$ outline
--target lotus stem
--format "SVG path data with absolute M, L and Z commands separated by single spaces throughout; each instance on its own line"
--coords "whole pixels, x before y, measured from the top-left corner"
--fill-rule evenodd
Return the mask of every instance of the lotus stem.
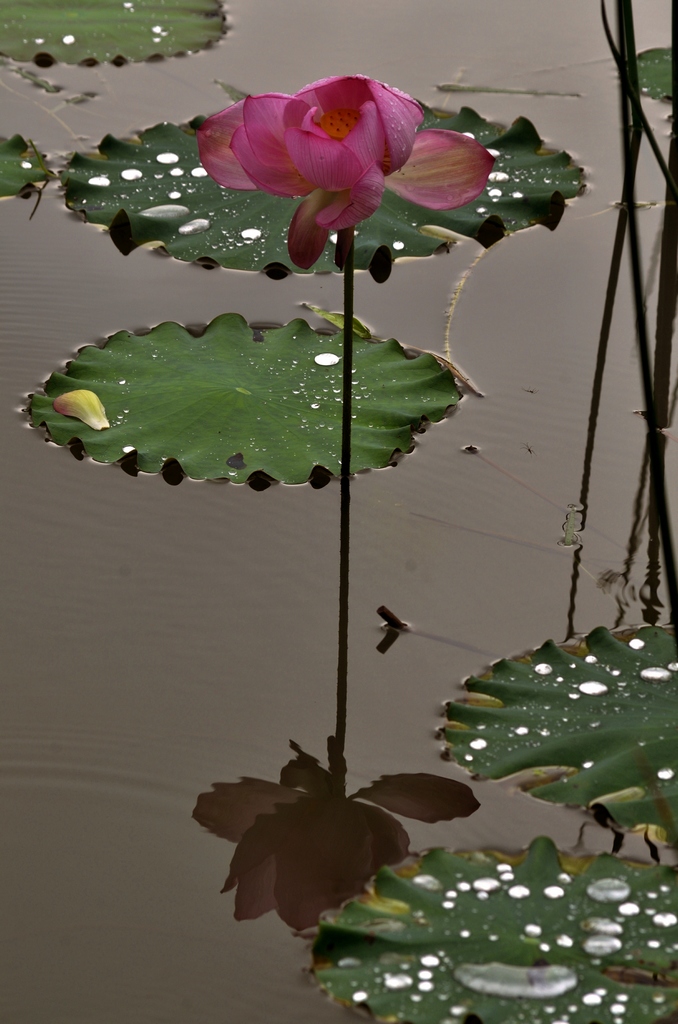
M 351 239 L 343 270 L 344 278 L 344 318 L 343 341 L 343 374 L 342 421 L 341 477 L 350 476 L 351 446 L 352 397 L 353 355 L 354 280 L 354 235 L 351 227 Z

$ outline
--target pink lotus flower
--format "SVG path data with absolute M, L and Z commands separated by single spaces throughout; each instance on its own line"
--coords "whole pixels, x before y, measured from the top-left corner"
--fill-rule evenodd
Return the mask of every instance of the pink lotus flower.
M 287 245 L 294 264 L 307 270 L 321 256 L 330 231 L 340 232 L 371 216 L 379 207 L 385 186 L 406 200 L 431 209 L 453 209 L 469 203 L 483 191 L 494 161 L 486 149 L 470 137 L 448 130 L 429 129 L 416 133 L 424 117 L 421 106 L 405 93 L 363 76 L 331 77 L 307 86 L 294 95 L 274 93 L 251 96 L 206 119 L 196 133 L 201 161 L 212 178 L 229 189 L 260 190 L 282 197 L 306 197 L 297 208 L 290 225 Z

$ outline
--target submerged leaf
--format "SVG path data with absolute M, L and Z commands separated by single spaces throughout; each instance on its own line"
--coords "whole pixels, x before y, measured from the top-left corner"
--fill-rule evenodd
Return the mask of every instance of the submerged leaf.
M 0 52 L 18 61 L 34 60 L 41 66 L 48 66 L 55 61 L 70 64 L 88 61 L 142 60 L 155 55 L 171 56 L 180 52 L 198 50 L 219 39 L 223 30 L 223 17 L 218 0 L 94 0 L 20 0 L 0 0 Z
M 367 1007 L 378 1020 L 433 1024 L 547 1024 L 612 1024 L 622 1019 L 627 1024 L 649 1024 L 678 1008 L 678 887 L 676 873 L 669 867 L 641 868 L 609 856 L 578 858 L 561 856 L 548 838 L 538 838 L 523 856 L 507 858 L 496 852 L 454 854 L 442 849 L 429 852 L 417 864 L 395 872 L 386 867 L 377 874 L 374 895 L 349 903 L 332 922 L 321 921 L 313 952 L 316 978 L 331 997 L 346 1005 Z
M 75 153 L 64 175 L 67 206 L 84 214 L 90 222 L 129 232 L 123 251 L 151 241 L 162 243 L 170 254 L 182 260 L 208 259 L 231 269 L 261 270 L 271 265 L 291 267 L 287 246 L 288 228 L 298 200 L 277 197 L 258 191 L 235 191 L 218 186 L 201 167 L 194 134 L 166 122 L 142 132 L 139 143 L 124 142 L 108 134 L 98 148 L 103 159 Z M 582 171 L 573 165 L 567 153 L 546 151 L 532 123 L 521 117 L 506 131 L 496 126 L 466 107 L 455 117 L 440 117 L 426 107 L 423 128 L 448 129 L 472 135 L 497 156 L 486 190 L 475 202 L 455 210 L 435 211 L 415 205 L 386 190 L 377 213 L 357 226 L 355 266 L 367 270 L 378 252 L 389 252 L 392 258 L 431 255 L 442 243 L 461 235 L 476 238 L 488 246 L 506 234 L 539 223 L 554 229 L 562 215 L 566 199 L 576 196 L 582 185 Z M 332 240 L 311 271 L 336 270 Z M 203 119 L 197 117 L 192 123 L 195 128 Z
M 142 336 L 119 332 L 102 348 L 86 346 L 70 364 L 66 373 L 53 373 L 46 385 L 46 396 L 34 395 L 31 410 L 33 423 L 46 425 L 54 442 L 64 445 L 79 436 L 87 453 L 100 462 L 114 462 L 135 451 L 139 470 L 158 473 L 168 460 L 176 460 L 187 475 L 197 479 L 224 478 L 243 483 L 256 471 L 287 483 L 306 482 L 316 466 L 337 474 L 340 468 L 342 395 L 342 338 L 317 335 L 302 319 L 278 329 L 254 332 L 238 314 L 226 314 L 215 319 L 198 338 L 177 323 L 164 323 Z M 396 451 L 407 451 L 412 443 L 412 432 L 425 418 L 436 423 L 459 398 L 451 374 L 427 354 L 409 360 L 398 342 L 371 343 L 355 338 L 354 343 L 354 388 L 351 471 L 387 466 Z M 52 401 L 76 386 L 96 391 L 105 404 L 112 427 L 103 434 L 84 431 L 53 408 Z
M 576 648 L 560 647 L 550 641 L 524 659 L 498 661 L 486 675 L 467 679 L 468 703 L 450 702 L 447 706 L 447 741 L 455 758 L 466 768 L 494 779 L 513 777 L 517 786 L 548 802 L 586 806 L 603 805 L 617 823 L 633 829 L 653 825 L 655 837 L 678 838 L 678 665 L 674 635 L 659 627 L 647 627 L 615 637 L 602 627 L 594 630 Z M 484 706 L 477 700 L 485 694 L 499 705 Z
M 343 331 L 344 327 L 345 318 L 343 314 L 330 312 L 309 303 L 303 303 L 307 308 L 336 327 Z M 371 331 L 355 316 L 353 319 L 353 333 L 360 338 L 368 340 L 372 337 Z

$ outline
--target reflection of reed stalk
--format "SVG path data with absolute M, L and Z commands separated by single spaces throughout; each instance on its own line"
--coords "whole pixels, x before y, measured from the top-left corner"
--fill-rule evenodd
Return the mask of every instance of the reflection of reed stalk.
M 342 475 L 340 480 L 341 496 L 340 521 L 340 562 L 337 685 L 337 701 L 335 735 L 328 742 L 328 757 L 331 774 L 343 785 L 346 771 L 344 755 L 347 709 L 348 644 L 349 584 L 350 501 L 350 476 Z
M 678 587 L 665 488 L 663 460 L 660 449 L 651 373 L 640 265 L 640 256 L 635 204 L 635 183 L 631 174 L 625 173 L 624 180 L 625 203 L 628 214 L 628 222 L 632 276 L 636 314 L 636 325 L 641 365 L 647 424 L 651 472 L 663 549 L 667 584 L 671 608 L 671 619 L 675 625 L 678 621 Z M 627 127 L 629 123 L 629 83 L 627 74 L 625 7 L 627 0 L 617 0 L 621 89 L 622 136 L 625 169 L 629 168 L 632 159 L 630 134 Z
M 579 499 L 581 510 L 581 534 L 585 530 L 586 525 L 594 448 L 608 346 L 627 225 L 627 212 L 622 200 L 618 214 L 618 220 L 608 278 L 593 381 Z M 566 635 L 568 639 L 575 635 L 575 620 L 576 598 L 584 544 L 580 544 L 573 557 Z M 631 159 L 625 173 L 634 178 L 642 133 L 634 132 Z

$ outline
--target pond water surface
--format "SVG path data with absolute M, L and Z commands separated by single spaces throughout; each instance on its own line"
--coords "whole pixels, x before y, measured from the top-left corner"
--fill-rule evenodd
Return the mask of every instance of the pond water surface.
M 140 249 L 123 258 L 104 234 L 67 211 L 53 184 L 29 223 L 33 201 L 2 202 L 3 514 L 2 838 L 4 932 L 0 1019 L 15 1024 L 215 1024 L 226 1020 L 331 1022 L 344 1013 L 313 989 L 307 945 L 274 914 L 239 923 L 233 919 L 233 893 L 220 894 L 234 846 L 200 828 L 190 815 L 200 792 L 244 776 L 277 781 L 292 739 L 321 760 L 334 725 L 337 650 L 339 487 L 273 486 L 266 490 L 184 480 L 181 486 L 76 459 L 26 425 L 25 398 L 80 349 L 120 329 L 137 330 L 168 320 L 197 325 L 232 310 L 255 322 L 285 323 L 299 314 L 301 301 L 340 309 L 340 277 L 295 275 L 277 283 L 257 274 L 200 269 Z M 489 847 L 518 851 L 540 833 L 578 852 L 610 850 L 612 836 L 580 813 L 540 803 L 500 785 L 474 780 L 441 757 L 440 706 L 492 660 L 602 625 L 666 622 L 664 586 L 654 587 L 643 519 L 627 585 L 600 586 L 600 574 L 624 569 L 646 443 L 642 406 L 626 258 L 616 298 L 593 456 L 580 570 L 573 587 L 573 550 L 559 546 L 568 504 L 580 501 L 591 391 L 621 190 L 617 84 L 595 5 L 588 0 L 438 0 L 371 2 L 236 0 L 228 9 L 229 33 L 217 47 L 189 57 L 122 67 L 52 67 L 39 73 L 72 93 L 96 92 L 91 102 L 70 106 L 2 69 L 2 135 L 24 134 L 61 167 L 69 150 L 92 151 L 107 132 L 125 137 L 162 120 L 181 122 L 226 105 L 216 78 L 250 92 L 293 91 L 325 75 L 363 73 L 397 86 L 431 105 L 455 109 L 459 97 L 435 91 L 435 83 L 455 80 L 492 87 L 581 93 L 580 99 L 484 93 L 463 98 L 484 116 L 507 125 L 520 114 L 531 118 L 549 147 L 566 149 L 586 173 L 587 191 L 569 205 L 556 232 L 533 227 L 492 247 L 467 280 L 450 326 L 451 355 L 485 394 L 467 395 L 449 419 L 417 437 L 416 450 L 395 468 L 358 475 L 352 486 L 350 633 L 346 752 L 350 793 L 384 774 L 424 771 L 469 782 L 482 807 L 469 818 L 431 825 L 407 822 L 412 849 Z M 358 274 L 355 311 L 380 336 L 443 352 L 449 297 L 481 248 L 469 239 L 430 260 L 398 263 L 384 286 Z M 655 317 L 662 202 L 640 211 L 651 326 Z M 669 43 L 668 5 L 645 0 L 637 8 L 639 49 Z M 417 627 L 379 654 L 381 603 Z M 641 156 L 637 198 L 662 201 L 664 188 L 647 154 Z M 666 146 L 668 107 L 648 102 L 650 120 Z M 667 474 L 674 508 L 677 446 L 667 443 Z M 640 839 L 628 839 L 624 851 L 648 859 Z

